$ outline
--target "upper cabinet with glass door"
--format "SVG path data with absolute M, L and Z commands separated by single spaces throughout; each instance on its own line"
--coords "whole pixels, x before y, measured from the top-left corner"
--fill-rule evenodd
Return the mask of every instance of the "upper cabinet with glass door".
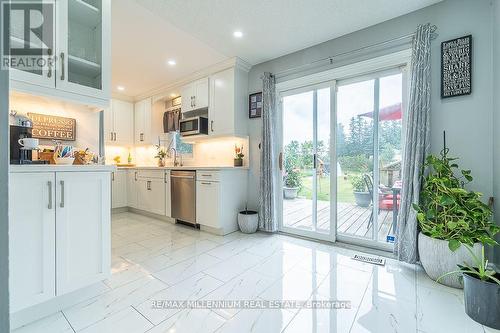
M 109 103 L 110 95 L 110 75 L 111 71 L 110 60 L 111 31 L 110 26 L 110 0 L 39 0 L 44 4 L 53 4 L 53 7 L 47 5 L 45 8 L 54 8 L 53 17 L 54 37 L 53 46 L 51 50 L 53 62 L 51 68 L 36 72 L 30 72 L 17 70 L 12 71 L 13 89 L 54 96 L 94 105 L 105 105 Z M 14 40 L 18 39 L 19 32 L 12 28 L 20 24 L 13 18 L 11 22 L 11 48 Z

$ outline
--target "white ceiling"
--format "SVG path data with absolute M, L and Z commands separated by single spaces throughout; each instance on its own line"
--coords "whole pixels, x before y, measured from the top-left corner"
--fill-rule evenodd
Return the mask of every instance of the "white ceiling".
M 130 97 L 136 96 L 157 88 L 179 80 L 194 72 L 226 59 L 228 58 L 189 34 L 178 29 L 170 23 L 141 6 L 132 0 L 113 0 L 112 5 L 112 91 Z M 175 59 L 178 64 L 170 67 L 166 62 L 170 59 Z M 122 92 L 117 90 L 117 86 L 122 86 L 126 89 Z
M 113 0 L 113 84 L 115 89 L 118 84 L 125 85 L 127 95 L 134 96 L 159 86 L 166 85 L 202 68 L 236 55 L 253 65 L 347 34 L 433 4 L 440 0 L 241 0 Z M 178 64 L 173 68 L 165 65 L 166 58 L 176 58 Z M 234 38 L 232 34 L 235 30 L 241 30 L 244 35 L 241 39 Z

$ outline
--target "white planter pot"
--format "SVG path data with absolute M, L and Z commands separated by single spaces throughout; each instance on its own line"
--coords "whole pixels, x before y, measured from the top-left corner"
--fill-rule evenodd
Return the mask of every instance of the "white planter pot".
M 298 195 L 299 188 L 297 187 L 290 188 L 288 187 L 283 187 L 284 198 L 287 199 L 295 199 Z
M 246 233 L 254 233 L 257 231 L 258 227 L 258 213 L 254 211 L 243 211 L 238 214 L 238 224 L 241 231 L 241 232 Z
M 428 276 L 435 281 L 444 274 L 458 269 L 457 264 L 463 265 L 465 263 L 472 264 L 471 256 L 468 250 L 462 245 L 460 248 L 453 252 L 448 247 L 448 241 L 432 238 L 427 236 L 420 232 L 418 236 L 418 249 L 421 263 Z M 462 289 L 463 285 L 458 278 L 460 274 L 448 276 L 440 280 L 439 283 L 450 287 Z M 473 250 L 477 257 L 481 255 L 481 243 L 475 243 Z

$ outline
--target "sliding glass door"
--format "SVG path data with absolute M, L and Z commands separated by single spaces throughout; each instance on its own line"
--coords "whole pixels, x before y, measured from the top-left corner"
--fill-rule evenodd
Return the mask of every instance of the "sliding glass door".
M 280 99 L 280 143 L 281 159 L 280 177 L 281 231 L 324 240 L 335 240 L 390 250 L 395 239 L 401 187 L 402 125 L 404 89 L 403 73 L 398 69 L 387 71 L 281 92 Z
M 336 159 L 340 168 L 336 178 L 336 219 L 338 239 L 352 243 L 390 249 L 395 239 L 395 231 L 399 206 L 401 179 L 403 88 L 402 73 L 398 70 L 377 74 L 338 82 L 336 117 Z
M 306 88 L 282 94 L 280 101 L 281 108 L 282 140 L 281 176 L 283 196 L 281 230 L 292 233 L 320 239 L 333 240 L 334 231 L 331 226 L 331 211 L 330 207 L 332 185 L 330 181 L 332 172 L 331 161 L 331 140 L 330 135 L 331 121 L 331 100 L 333 88 L 329 85 Z

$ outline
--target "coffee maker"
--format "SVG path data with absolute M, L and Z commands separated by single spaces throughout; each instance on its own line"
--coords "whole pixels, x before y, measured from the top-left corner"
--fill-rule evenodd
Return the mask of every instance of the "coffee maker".
M 32 161 L 32 150 L 28 149 L 24 149 L 22 145 L 18 144 L 20 139 L 28 138 L 32 138 L 32 122 L 27 118 L 23 119 L 17 119 L 16 125 L 10 125 L 10 164 L 43 164 L 48 162 L 46 161 Z

